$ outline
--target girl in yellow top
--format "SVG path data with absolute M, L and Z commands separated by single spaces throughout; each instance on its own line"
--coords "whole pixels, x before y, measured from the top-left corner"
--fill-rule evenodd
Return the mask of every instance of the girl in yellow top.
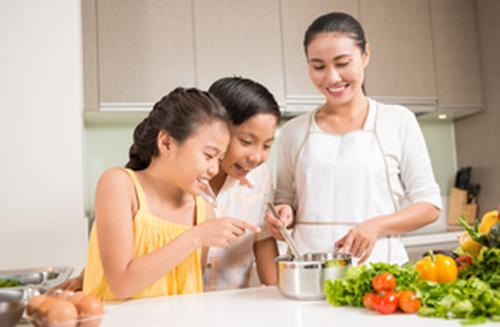
M 248 229 L 259 232 L 258 227 L 247 222 L 229 218 L 205 221 L 205 213 L 211 213 L 211 208 L 205 209 L 205 203 L 198 195 L 206 187 L 208 180 L 217 174 L 221 157 L 225 153 L 229 140 L 226 112 L 218 100 L 208 93 L 193 89 L 178 88 L 160 100 L 146 118 L 136 127 L 127 165 L 127 169 L 113 168 L 107 171 L 101 176 L 96 189 L 95 210 L 96 217 L 89 244 L 88 260 L 84 275 L 83 290 L 104 300 L 115 300 L 198 292 L 202 292 L 201 247 L 224 246 L 237 239 Z

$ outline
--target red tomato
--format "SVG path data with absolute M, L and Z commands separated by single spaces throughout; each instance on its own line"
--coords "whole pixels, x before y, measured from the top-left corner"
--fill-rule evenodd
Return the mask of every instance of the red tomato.
M 373 303 L 373 298 L 374 298 L 376 294 L 372 292 L 368 292 L 364 295 L 363 299 L 363 303 L 365 308 L 369 310 L 374 310 Z
M 393 291 L 396 285 L 396 281 L 393 275 L 387 272 L 384 272 L 374 277 L 372 281 L 372 285 L 375 291 L 377 292 L 386 291 Z
M 403 312 L 408 313 L 414 313 L 418 311 L 421 305 L 421 303 L 413 291 L 403 291 L 399 293 L 399 307 Z
M 396 311 L 398 306 L 398 300 L 395 292 L 391 291 L 384 291 L 386 292 L 381 292 L 374 296 L 373 301 L 373 306 L 376 311 L 382 314 L 388 314 L 392 313 Z

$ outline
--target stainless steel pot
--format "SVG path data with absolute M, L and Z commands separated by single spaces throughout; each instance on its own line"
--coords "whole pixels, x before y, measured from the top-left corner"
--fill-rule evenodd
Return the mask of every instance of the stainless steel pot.
M 351 264 L 351 256 L 347 254 L 331 253 L 308 253 L 303 256 L 302 261 L 294 261 L 292 256 L 281 256 L 276 258 L 278 269 L 278 290 L 284 297 L 301 300 L 321 300 L 325 297 L 323 291 L 325 280 L 332 280 L 339 279 L 344 277 L 347 269 Z

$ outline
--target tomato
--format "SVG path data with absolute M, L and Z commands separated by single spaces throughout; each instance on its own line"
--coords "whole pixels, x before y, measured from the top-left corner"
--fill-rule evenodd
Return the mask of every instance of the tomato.
M 386 292 L 381 292 L 374 296 L 373 301 L 373 306 L 376 311 L 382 314 L 388 314 L 392 313 L 396 311 L 398 306 L 398 302 L 396 294 L 394 291 L 384 291 Z
M 384 272 L 374 277 L 372 281 L 372 285 L 375 291 L 377 292 L 386 291 L 393 291 L 396 285 L 396 281 L 393 275 L 387 272 Z
M 455 262 L 456 260 L 458 270 L 460 271 L 464 269 L 473 263 L 473 261 L 471 257 L 466 255 L 462 255 L 455 259 Z
M 408 313 L 414 313 L 418 311 L 421 305 L 421 303 L 413 291 L 403 291 L 399 293 L 399 307 L 403 312 Z
M 370 310 L 374 310 L 373 305 L 373 298 L 374 298 L 376 294 L 372 292 L 367 292 L 363 297 L 363 304 L 366 309 Z
M 432 281 L 436 282 L 438 279 L 437 270 L 435 262 L 428 256 L 424 257 L 424 258 L 417 262 L 415 267 L 416 269 L 419 273 L 419 279 L 425 280 Z

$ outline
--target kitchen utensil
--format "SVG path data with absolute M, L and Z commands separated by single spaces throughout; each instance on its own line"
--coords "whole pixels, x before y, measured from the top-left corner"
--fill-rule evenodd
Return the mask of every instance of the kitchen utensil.
M 0 301 L 0 326 L 4 327 L 8 327 L 15 326 L 20 319 L 24 310 L 24 306 L 21 302 L 15 301 Z
M 467 188 L 467 204 L 476 203 L 477 201 L 477 197 L 479 193 L 480 189 L 480 185 L 478 184 L 469 184 Z
M 13 279 L 19 281 L 22 285 L 15 287 L 10 287 L 0 288 L 0 301 L 13 301 L 26 302 L 31 296 L 43 293 L 48 289 L 65 281 L 69 278 L 73 270 L 71 267 L 48 267 L 44 267 L 27 269 L 0 271 L 0 279 Z
M 303 256 L 302 261 L 294 261 L 291 256 L 280 256 L 275 259 L 278 266 L 278 290 L 284 297 L 301 300 L 320 300 L 324 299 L 323 289 L 325 280 L 336 280 L 344 277 L 349 266 L 351 266 L 352 260 L 351 256 L 347 254 L 323 253 L 308 253 Z
M 290 233 L 286 228 L 285 226 L 284 226 L 280 228 L 280 232 L 285 240 L 285 241 L 289 247 L 295 259 L 295 260 L 300 261 L 302 260 L 302 256 L 293 238 Z M 280 219 L 280 218 L 274 207 L 269 201 L 267 204 L 268 208 L 273 215 L 276 219 Z
M 470 182 L 471 176 L 472 167 L 462 167 L 464 168 L 460 168 L 456 174 L 455 185 L 456 188 L 462 189 L 466 190 L 468 187 Z

